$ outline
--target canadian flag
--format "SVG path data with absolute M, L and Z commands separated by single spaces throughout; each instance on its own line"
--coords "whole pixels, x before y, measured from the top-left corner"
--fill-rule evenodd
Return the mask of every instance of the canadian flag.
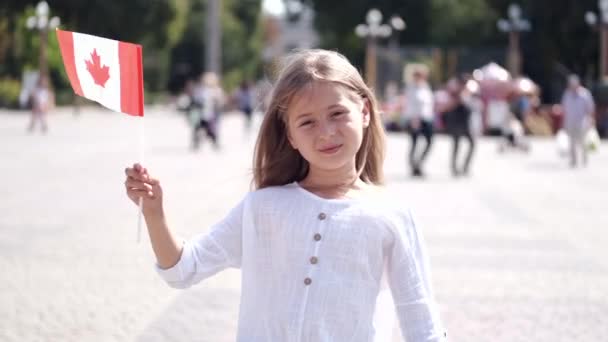
M 143 116 L 143 83 L 142 60 L 142 46 L 70 31 L 56 30 L 65 68 L 72 87 L 76 94 L 97 102 L 112 110 L 136 116 Z

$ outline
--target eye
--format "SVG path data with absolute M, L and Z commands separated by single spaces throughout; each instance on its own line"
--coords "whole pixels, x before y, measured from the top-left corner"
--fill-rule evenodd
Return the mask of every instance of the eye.
M 302 127 L 311 125 L 313 122 L 311 120 L 307 120 L 302 122 L 298 125 L 298 127 Z
M 346 113 L 345 111 L 340 111 L 332 113 L 332 115 L 330 116 L 334 117 L 338 117 Z

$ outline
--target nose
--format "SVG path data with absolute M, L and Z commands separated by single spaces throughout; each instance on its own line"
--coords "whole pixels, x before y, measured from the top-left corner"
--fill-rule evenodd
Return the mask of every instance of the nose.
M 335 134 L 336 130 L 336 124 L 333 122 L 329 120 L 322 120 L 319 125 L 319 132 L 321 137 L 326 138 L 331 137 Z

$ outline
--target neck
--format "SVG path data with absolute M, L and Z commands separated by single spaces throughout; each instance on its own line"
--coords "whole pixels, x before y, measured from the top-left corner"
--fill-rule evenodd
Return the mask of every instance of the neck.
M 352 190 L 360 190 L 365 184 L 358 176 L 353 160 L 353 163 L 338 169 L 330 170 L 316 168 L 311 165 L 309 172 L 306 178 L 300 182 L 300 185 L 308 190 L 321 196 L 331 198 L 342 197 Z

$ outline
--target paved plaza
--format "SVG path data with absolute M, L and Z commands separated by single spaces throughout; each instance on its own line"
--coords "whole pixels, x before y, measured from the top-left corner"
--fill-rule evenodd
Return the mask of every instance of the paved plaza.
M 124 168 L 140 158 L 141 119 L 90 107 L 75 116 L 70 108 L 60 109 L 50 117 L 49 134 L 27 134 L 28 113 L 0 110 L 0 337 L 0 341 L 192 341 L 217 342 L 234 341 L 238 310 L 240 278 L 238 270 L 228 270 L 188 290 L 170 289 L 153 270 L 154 259 L 144 227 L 141 243 L 136 242 L 137 210 L 124 196 Z M 570 169 L 564 159 L 559 157 L 553 139 L 534 138 L 531 153 L 497 153 L 497 139 L 480 138 L 470 178 L 453 179 L 449 172 L 449 139 L 438 135 L 427 164 L 428 178 L 423 181 L 408 178 L 405 163 L 407 141 L 404 134 L 389 134 L 386 173 L 388 189 L 416 211 L 430 253 L 434 288 L 451 341 L 463 342 L 572 341 L 608 341 L 608 142 L 592 155 L 588 168 Z M 170 108 L 156 107 L 147 110 L 145 121 L 145 165 L 163 182 L 169 223 L 181 236 L 190 237 L 219 220 L 250 189 L 251 161 L 255 132 L 246 133 L 242 116 L 229 114 L 221 122 L 221 148 L 218 152 L 205 143 L 196 154 L 189 149 L 189 134 L 185 119 Z

